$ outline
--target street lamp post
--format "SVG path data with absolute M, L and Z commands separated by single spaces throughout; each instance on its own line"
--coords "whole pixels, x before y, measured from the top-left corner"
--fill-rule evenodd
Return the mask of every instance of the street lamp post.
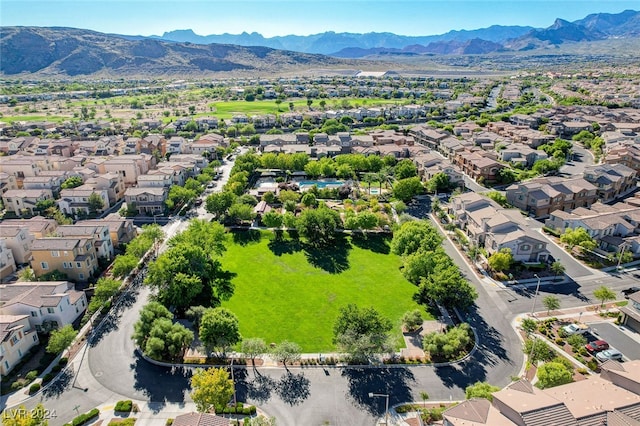
M 616 268 L 616 272 L 619 272 L 620 268 L 621 261 L 626 248 L 627 248 L 627 244 L 625 243 L 622 244 L 622 249 L 619 256 L 618 262 Z
M 536 274 L 533 275 L 537 278 L 537 283 L 535 292 L 532 306 L 531 311 L 531 315 L 533 318 L 534 314 L 535 308 L 538 295 L 539 291 L 540 283 L 540 277 Z
M 388 411 L 389 399 L 389 395 L 387 394 L 379 394 L 370 392 L 368 395 L 370 398 L 377 397 L 385 397 L 385 425 L 388 425 Z
M 234 374 L 234 370 L 233 365 L 235 352 L 233 352 L 229 355 L 231 355 L 230 361 L 231 376 L 233 384 L 233 399 L 234 407 L 235 407 L 237 403 L 236 396 L 235 383 Z

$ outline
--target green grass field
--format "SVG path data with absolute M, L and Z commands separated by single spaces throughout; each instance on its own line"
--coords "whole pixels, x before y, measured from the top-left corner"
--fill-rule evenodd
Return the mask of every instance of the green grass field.
M 222 260 L 223 267 L 237 274 L 233 281 L 236 287 L 234 296 L 222 305 L 234 312 L 239 319 L 242 337 L 262 337 L 268 343 L 289 340 L 300 344 L 305 352 L 328 352 L 334 350 L 332 342 L 332 329 L 340 308 L 352 302 L 362 307 L 373 306 L 394 323 L 393 336 L 398 347 L 404 347 L 400 329 L 401 317 L 406 311 L 421 308 L 411 299 L 417 289 L 403 277 L 399 269 L 401 262 L 400 257 L 388 253 L 390 241 L 372 236 L 366 241 L 345 239 L 324 252 L 305 249 L 303 243 L 288 239 L 276 242 L 272 233 L 263 234 L 261 239 L 257 232 L 246 238 L 247 234 L 233 234 L 234 242 L 230 242 Z

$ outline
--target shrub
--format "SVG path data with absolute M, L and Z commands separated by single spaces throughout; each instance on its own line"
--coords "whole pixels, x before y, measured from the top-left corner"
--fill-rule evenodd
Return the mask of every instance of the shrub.
M 33 371 L 29 371 L 25 376 L 25 379 L 30 382 L 31 381 L 35 380 L 38 376 L 38 371 L 36 370 L 31 370 Z
M 51 370 L 52 371 L 56 373 L 62 370 L 62 365 L 61 367 L 58 363 L 57 365 L 53 366 Z
M 31 385 L 29 389 L 29 393 L 30 395 L 35 393 L 39 391 L 41 388 L 41 384 L 39 383 L 35 383 Z
M 117 402 L 114 409 L 115 411 L 124 412 L 131 412 L 132 408 L 132 401 L 130 400 L 123 400 Z
M 70 424 L 66 424 L 65 426 L 79 426 L 98 416 L 100 412 L 97 408 L 95 408 L 90 411 L 86 413 L 84 413 L 74 418 Z
M 556 338 L 555 341 L 556 344 L 561 346 L 564 345 L 564 340 L 561 338 Z
M 66 366 L 68 362 L 68 358 L 67 357 L 63 357 L 59 359 L 58 365 L 62 366 Z
M 173 418 L 169 418 L 169 420 L 168 418 L 165 424 L 165 426 L 170 426 L 172 425 L 174 420 Z
M 43 376 L 42 381 L 44 383 L 46 383 L 52 380 L 54 376 L 52 373 L 48 373 Z
M 598 364 L 596 360 L 592 359 L 586 363 L 587 366 L 590 370 L 595 371 L 598 369 Z
M 576 371 L 579 373 L 583 375 L 587 375 L 588 374 L 588 370 L 584 368 L 578 368 Z

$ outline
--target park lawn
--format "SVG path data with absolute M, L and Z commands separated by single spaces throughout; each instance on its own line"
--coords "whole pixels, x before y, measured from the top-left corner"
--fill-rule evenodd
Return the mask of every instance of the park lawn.
M 375 244 L 377 252 L 351 244 L 349 239 L 331 248 L 328 257 L 310 255 L 304 250 L 290 249 L 293 243 L 288 239 L 273 251 L 281 251 L 281 255 L 276 255 L 269 247 L 269 242 L 274 238 L 272 233 L 263 233 L 262 239 L 242 245 L 230 241 L 221 260 L 224 268 L 238 274 L 233 280 L 236 291 L 230 300 L 223 302 L 223 306 L 231 310 L 239 319 L 241 333 L 244 338 L 261 337 L 269 344 L 289 340 L 300 344 L 304 352 L 329 352 L 335 350 L 332 341 L 332 329 L 340 308 L 350 303 L 354 303 L 361 307 L 373 307 L 394 323 L 393 336 L 397 348 L 404 347 L 401 331 L 401 317 L 407 311 L 419 308 L 427 319 L 428 315 L 412 298 L 417 288 L 404 278 L 400 272 L 401 259 L 397 255 L 380 253 L 380 244 Z M 307 257 L 322 267 L 312 266 Z M 384 246 L 388 249 L 389 240 L 383 240 Z M 332 273 L 331 269 L 344 269 L 340 272 Z
M 10 123 L 16 121 L 42 121 L 57 122 L 61 122 L 65 120 L 70 120 L 71 116 L 68 117 L 64 116 L 53 115 L 49 116 L 45 115 L 17 115 L 13 116 L 9 115 L 3 116 L 5 117 L 0 117 L 0 121 Z

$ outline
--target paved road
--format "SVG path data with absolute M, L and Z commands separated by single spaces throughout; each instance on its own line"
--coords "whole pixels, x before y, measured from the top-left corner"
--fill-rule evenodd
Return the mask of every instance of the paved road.
M 624 354 L 627 359 L 635 360 L 640 358 L 640 344 L 626 335 L 613 324 L 605 322 L 601 323 L 590 324 L 593 331 L 602 339 L 608 342 L 610 346 L 618 350 Z
M 595 164 L 593 155 L 590 151 L 574 142 L 572 150 L 573 152 L 573 158 L 560 168 L 560 174 L 565 177 L 578 175 L 582 177 L 585 167 Z

